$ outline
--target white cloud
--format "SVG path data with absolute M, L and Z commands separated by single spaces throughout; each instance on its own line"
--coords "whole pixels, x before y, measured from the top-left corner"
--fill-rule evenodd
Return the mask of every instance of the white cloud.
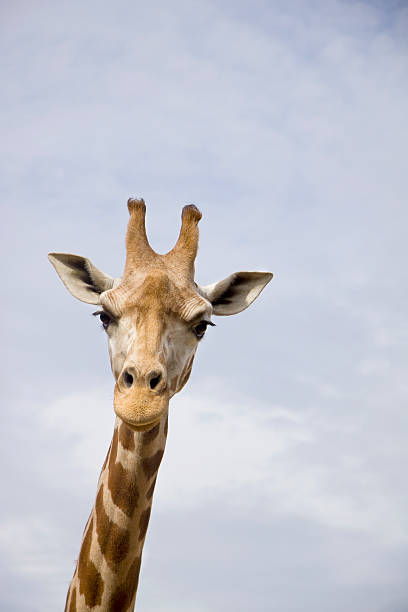
M 59 535 L 54 525 L 50 525 L 46 519 L 25 516 L 23 520 L 15 518 L 4 521 L 1 526 L 0 533 L 0 545 L 3 555 L 7 555 L 7 561 L 11 570 L 23 576 L 31 575 L 39 580 L 48 577 L 54 580 L 56 576 L 61 578 L 58 565 L 60 558 L 61 550 L 58 549 Z M 49 544 L 54 543 L 54 548 Z
M 407 524 L 404 506 L 386 497 L 374 465 L 370 465 L 373 455 L 389 450 L 387 438 L 384 447 L 366 447 L 367 435 L 360 420 L 354 422 L 340 410 L 326 414 L 312 410 L 296 410 L 270 404 L 252 404 L 251 397 L 222 392 L 222 380 L 200 381 L 204 388 L 199 395 L 198 384 L 194 392 L 185 391 L 173 400 L 170 411 L 169 436 L 154 502 L 162 512 L 204 507 L 217 501 L 239 515 L 257 507 L 266 522 L 285 516 L 297 516 L 332 528 L 368 532 L 391 544 L 404 541 L 407 537 Z M 64 446 L 65 475 L 76 483 L 85 498 L 94 490 L 102 461 L 106 452 L 114 416 L 109 392 L 107 387 L 103 390 L 94 390 L 56 399 L 40 413 L 41 422 Z M 328 394 L 324 385 L 321 397 L 338 400 L 338 395 Z M 47 477 L 59 478 L 59 471 L 53 472 L 50 466 Z M 373 410 L 373 433 L 378 441 L 378 433 Z M 402 450 L 396 446 L 396 460 Z M 64 440 L 70 440 L 70 445 L 65 447 Z
M 191 540 L 189 566 L 197 564 L 193 516 L 199 516 L 215 571 L 202 566 L 193 574 L 187 604 L 181 596 L 171 558 L 159 568 L 169 579 L 166 610 L 264 610 L 270 584 L 279 610 L 329 609 L 386 612 L 406 608 L 405 578 L 407 523 L 406 476 L 407 328 L 406 324 L 407 130 L 407 8 L 400 3 L 332 2 L 305 3 L 196 2 L 100 4 L 10 4 L 4 14 L 1 39 L 5 88 L 2 100 L 2 203 L 9 207 L 2 244 L 10 283 L 2 301 L 6 357 L 3 364 L 5 402 L 2 451 L 8 497 L 2 511 L 5 581 L 24 576 L 27 594 L 20 592 L 4 609 L 33 612 L 30 601 L 43 601 L 47 566 L 66 577 L 47 610 L 60 606 L 113 427 L 112 386 L 103 341 L 95 339 L 85 307 L 70 300 L 47 265 L 46 251 L 56 249 L 82 253 L 110 273 L 121 273 L 126 215 L 124 201 L 135 192 L 145 197 L 149 206 L 148 230 L 154 245 L 163 252 L 176 238 L 180 205 L 193 200 L 204 210 L 197 279 L 205 284 L 247 267 L 273 270 L 276 278 L 249 312 L 222 322 L 202 348 L 189 389 L 173 402 L 168 445 L 159 480 L 152 519 L 163 538 L 169 516 Z M 281 542 L 276 572 L 254 583 L 239 550 L 250 550 L 253 567 L 272 564 L 275 541 Z M 205 519 L 218 503 L 229 513 L 218 525 L 235 557 L 223 553 L 221 538 L 213 540 Z M 228 570 L 239 579 L 199 591 L 208 576 L 215 581 Z M 143 609 L 159 610 L 162 604 L 153 584 Z M 288 582 L 300 585 L 299 593 L 278 580 L 283 566 Z M 176 545 L 180 567 L 185 568 L 180 537 Z
M 100 462 L 99 471 L 107 452 L 113 428 L 114 417 L 112 400 L 113 396 L 113 382 L 110 388 L 107 384 L 101 387 L 80 393 L 70 393 L 65 396 L 57 397 L 39 411 L 39 426 L 46 436 L 54 436 L 58 438 L 64 451 L 65 457 L 60 457 L 60 461 L 66 461 L 70 471 L 77 484 L 87 491 L 89 487 L 95 487 L 99 473 L 97 461 Z M 54 474 L 54 478 L 59 478 L 58 469 Z M 52 471 L 54 466 L 49 466 Z

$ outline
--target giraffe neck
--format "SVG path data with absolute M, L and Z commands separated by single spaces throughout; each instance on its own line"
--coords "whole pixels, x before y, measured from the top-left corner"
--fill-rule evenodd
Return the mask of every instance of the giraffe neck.
M 96 500 L 85 528 L 77 565 L 67 594 L 66 612 L 110 611 L 121 612 L 131 612 L 134 608 L 143 546 L 150 516 L 153 493 L 157 474 L 164 451 L 167 433 L 167 414 L 159 424 L 144 432 L 135 432 L 126 426 L 124 422 L 117 418 L 111 444 L 100 475 Z

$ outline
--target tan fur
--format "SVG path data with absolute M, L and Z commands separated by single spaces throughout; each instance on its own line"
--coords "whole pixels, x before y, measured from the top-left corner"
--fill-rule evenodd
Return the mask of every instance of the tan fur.
M 119 415 L 110 447 L 100 476 L 96 500 L 83 540 L 78 564 L 68 593 L 66 610 L 123 612 L 133 610 L 144 541 L 150 517 L 152 498 L 158 469 L 163 456 L 167 431 L 167 415 L 169 398 L 183 386 L 189 377 L 198 342 L 191 329 L 204 315 L 209 319 L 212 309 L 210 303 L 197 292 L 194 282 L 194 259 L 197 253 L 198 237 L 197 224 L 202 215 L 194 206 L 183 209 L 182 226 L 176 246 L 166 255 L 157 255 L 148 244 L 144 224 L 145 206 L 143 200 L 128 202 L 130 214 L 126 241 L 127 257 L 123 278 L 100 296 L 100 304 L 116 321 L 108 331 L 111 361 L 116 380 L 114 399 L 115 412 Z M 153 391 L 145 382 L 150 371 L 160 372 L 163 378 Z M 132 388 L 127 388 L 122 375 L 123 371 L 131 371 L 135 378 Z
M 145 205 L 143 200 L 128 200 L 130 217 L 126 240 L 126 262 L 123 277 L 116 281 L 99 270 L 85 258 L 71 254 L 51 253 L 49 257 L 63 282 L 73 295 L 84 302 L 101 305 L 105 319 L 112 370 L 115 377 L 114 408 L 117 415 L 113 438 L 99 478 L 96 500 L 84 532 L 79 557 L 66 600 L 65 612 L 131 612 L 134 608 L 144 541 L 149 521 L 153 494 L 167 436 L 169 399 L 185 385 L 189 378 L 200 336 L 197 325 L 208 322 L 216 307 L 219 314 L 234 314 L 248 307 L 272 277 L 270 273 L 241 272 L 206 288 L 199 288 L 194 281 L 194 263 L 198 246 L 198 223 L 202 215 L 195 206 L 184 206 L 180 234 L 174 248 L 165 255 L 156 254 L 148 243 L 145 227 Z
M 131 427 L 139 429 L 157 422 L 167 410 L 169 400 L 188 380 L 197 344 L 191 329 L 205 315 L 209 320 L 212 310 L 211 304 L 198 293 L 194 280 L 194 261 L 198 246 L 198 222 L 202 215 L 193 205 L 183 208 L 181 231 L 175 247 L 165 255 L 155 254 L 148 242 L 144 225 L 145 205 L 143 200 L 131 200 L 128 204 L 130 215 L 126 240 L 127 254 L 124 276 L 115 287 L 101 294 L 100 302 L 107 311 L 121 320 L 124 330 L 137 329 L 137 336 L 122 331 L 121 347 L 115 350 L 115 340 L 111 344 L 112 368 L 117 379 L 114 396 L 114 411 Z M 160 372 L 162 379 L 153 392 L 145 383 L 150 372 Z M 130 390 L 125 383 L 123 373 L 131 372 L 136 380 Z M 178 380 L 180 385 L 174 384 Z
M 157 426 L 145 432 L 131 431 L 118 417 L 109 454 L 99 481 L 97 498 L 85 531 L 78 563 L 70 586 L 65 611 L 86 612 L 123 612 L 133 610 L 143 547 L 149 521 L 155 480 L 165 446 L 167 414 Z M 129 487 L 137 487 L 137 493 L 130 494 Z M 129 492 L 129 497 L 126 501 L 126 492 Z

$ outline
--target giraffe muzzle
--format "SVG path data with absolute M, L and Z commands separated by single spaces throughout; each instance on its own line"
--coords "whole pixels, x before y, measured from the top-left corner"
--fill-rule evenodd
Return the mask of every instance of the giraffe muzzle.
M 155 367 L 149 368 L 146 373 L 141 373 L 137 367 L 132 365 L 127 365 L 121 373 L 115 386 L 114 395 L 114 409 L 116 414 L 130 426 L 135 429 L 143 429 L 159 421 L 168 409 L 169 397 L 166 374 L 162 366 L 156 363 Z

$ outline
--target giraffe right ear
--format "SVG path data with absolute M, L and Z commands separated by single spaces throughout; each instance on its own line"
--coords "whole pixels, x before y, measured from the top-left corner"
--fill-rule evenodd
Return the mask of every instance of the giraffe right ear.
M 100 304 L 100 294 L 113 287 L 115 279 L 105 274 L 99 270 L 86 258 L 73 254 L 55 253 L 51 253 L 47 256 L 65 286 L 74 297 L 83 302 L 91 304 Z

